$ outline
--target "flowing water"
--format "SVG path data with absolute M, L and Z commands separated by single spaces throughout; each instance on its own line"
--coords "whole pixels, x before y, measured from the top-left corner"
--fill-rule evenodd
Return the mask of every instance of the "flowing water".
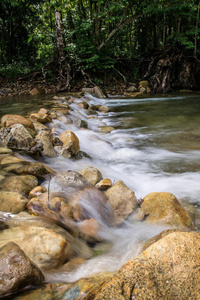
M 87 94 L 85 99 L 75 98 L 75 102 L 71 104 L 72 111 L 70 116 L 71 120 L 79 118 L 88 121 L 88 129 L 80 129 L 63 117 L 62 121 L 54 120 L 49 126 L 54 130 L 54 135 L 59 136 L 64 130 L 72 130 L 79 138 L 81 150 L 86 152 L 90 157 L 76 161 L 61 157 L 53 158 L 42 158 L 43 161 L 58 172 L 69 170 L 77 171 L 87 166 L 93 166 L 100 170 L 104 178 L 109 178 L 113 181 L 123 180 L 125 184 L 135 192 L 137 198 L 142 198 L 150 192 L 169 192 L 174 194 L 181 203 L 192 203 L 198 210 L 200 203 L 200 97 L 197 93 L 184 95 L 179 95 L 160 96 L 137 99 L 122 99 L 115 97 L 107 99 L 98 99 Z M 110 228 L 104 223 L 100 234 L 106 241 L 112 245 L 107 252 L 87 261 L 75 271 L 70 273 L 62 272 L 47 274 L 47 280 L 58 281 L 73 281 L 86 276 L 103 271 L 115 271 L 128 260 L 138 254 L 142 242 L 155 235 L 166 228 L 140 223 L 131 224 L 127 221 L 122 228 Z M 95 104 L 107 105 L 111 110 L 107 113 L 99 113 L 93 116 L 89 115 L 86 110 L 79 108 L 78 103 L 86 99 L 89 104 Z M 109 133 L 100 132 L 100 126 L 113 126 L 114 130 Z M 59 192 L 59 188 L 52 181 L 50 190 Z M 3 108 L 3 114 L 8 112 Z M 95 207 L 90 209 L 95 211 Z

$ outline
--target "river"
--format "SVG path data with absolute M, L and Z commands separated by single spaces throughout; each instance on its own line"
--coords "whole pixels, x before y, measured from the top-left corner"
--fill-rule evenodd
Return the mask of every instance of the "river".
M 198 209 L 200 208 L 200 126 L 200 94 L 183 94 L 154 96 L 137 99 L 128 99 L 116 97 L 111 97 L 107 99 L 98 99 L 87 94 L 85 99 L 76 98 L 71 105 L 72 110 L 70 118 L 75 119 L 79 118 L 87 121 L 89 129 L 80 129 L 63 117 L 62 121 L 54 120 L 49 126 L 54 130 L 54 135 L 59 136 L 64 130 L 72 130 L 80 140 L 80 149 L 88 154 L 91 158 L 83 158 L 77 161 L 61 157 L 57 158 L 42 158 L 42 161 L 58 172 L 69 170 L 80 170 L 87 166 L 93 166 L 100 170 L 104 178 L 109 178 L 114 182 L 118 180 L 123 180 L 125 184 L 135 192 L 137 198 L 141 198 L 152 192 L 169 192 L 175 195 L 183 205 L 191 203 Z M 131 224 L 127 222 L 123 228 L 109 228 L 105 223 L 101 233 L 104 239 L 113 244 L 109 251 L 86 262 L 77 270 L 71 273 L 54 272 L 46 275 L 48 281 L 73 281 L 85 276 L 104 271 L 115 271 L 128 260 L 138 254 L 141 243 L 166 228 L 161 226 L 145 225 L 141 223 Z M 29 105 L 29 109 L 15 110 L 15 107 L 19 108 L 19 104 L 15 104 L 12 111 L 11 105 L 2 102 L 1 109 L 1 115 L 8 113 L 18 113 L 26 116 L 28 110 L 34 111 L 41 106 L 50 105 L 47 96 L 45 104 L 38 100 L 38 105 L 27 96 L 25 104 Z M 111 110 L 107 113 L 102 113 L 92 116 L 78 106 L 78 103 L 86 99 L 89 104 L 95 104 L 107 105 Z M 100 132 L 100 126 L 111 126 L 115 129 L 109 133 Z M 54 192 L 56 188 L 52 183 L 51 188 Z M 26 155 L 26 159 L 32 159 Z

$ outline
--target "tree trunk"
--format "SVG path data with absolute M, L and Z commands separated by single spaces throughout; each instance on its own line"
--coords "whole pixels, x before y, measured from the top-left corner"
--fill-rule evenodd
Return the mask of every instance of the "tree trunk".
M 199 0 L 197 11 L 196 27 L 195 37 L 195 41 L 194 45 L 195 43 L 194 47 L 195 45 L 194 50 L 194 57 L 198 56 L 197 55 L 197 38 L 198 34 L 197 33 L 199 22 L 200 8 L 200 2 Z
M 61 11 L 57 10 L 55 12 L 55 18 L 56 38 L 56 44 L 57 54 L 58 70 L 60 78 L 62 81 L 62 89 L 59 89 L 64 91 L 69 89 L 70 79 L 70 66 L 65 56 L 64 50 L 65 46 L 64 31 L 63 32 L 62 16 Z

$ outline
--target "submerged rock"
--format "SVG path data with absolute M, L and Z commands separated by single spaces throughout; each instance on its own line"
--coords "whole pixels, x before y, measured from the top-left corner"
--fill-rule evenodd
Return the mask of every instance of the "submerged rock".
M 24 288 L 30 285 L 38 285 L 44 280 L 44 276 L 37 266 L 30 260 L 20 248 L 16 243 L 10 242 L 3 246 L 0 250 L 0 260 L 1 264 L 0 273 L 0 297 L 9 295 L 15 293 Z
M 190 217 L 183 207 L 182 207 L 177 199 L 173 194 L 164 192 L 160 193 L 151 193 L 144 197 L 144 202 L 140 205 L 143 210 L 146 217 L 145 222 L 149 222 L 154 224 L 167 225 L 177 228 L 182 229 L 194 229 L 194 226 Z
M 127 218 L 138 206 L 137 200 L 133 191 L 126 186 L 122 180 L 116 182 L 113 186 L 106 191 L 105 194 L 107 197 L 110 205 L 115 217 L 115 225 L 119 225 L 124 222 Z

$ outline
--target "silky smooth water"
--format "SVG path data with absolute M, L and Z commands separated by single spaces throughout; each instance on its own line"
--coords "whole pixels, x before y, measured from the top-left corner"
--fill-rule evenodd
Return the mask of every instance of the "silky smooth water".
M 55 120 L 47 126 L 54 130 L 54 135 L 59 136 L 64 130 L 71 130 L 78 136 L 80 143 L 80 149 L 88 154 L 91 158 L 83 158 L 77 161 L 61 157 L 51 158 L 41 158 L 41 160 L 57 171 L 80 170 L 87 166 L 97 167 L 101 172 L 104 178 L 109 178 L 114 182 L 122 179 L 126 185 L 133 190 L 138 198 L 142 198 L 150 192 L 169 192 L 174 194 L 181 203 L 191 203 L 199 208 L 200 202 L 200 95 L 196 94 L 159 96 L 137 99 L 122 99 L 114 97 L 106 99 L 98 99 L 89 95 L 82 99 L 76 98 L 73 104 L 71 104 L 72 112 L 68 117 L 72 120 L 76 118 L 85 119 L 88 123 L 88 129 L 80 129 L 68 121 L 66 117 L 62 117 L 62 120 Z M 104 240 L 111 244 L 111 248 L 105 253 L 89 260 L 73 272 L 54 272 L 46 275 L 47 280 L 54 281 L 73 281 L 92 274 L 104 271 L 115 271 L 128 260 L 138 254 L 141 247 L 141 243 L 166 228 L 142 223 L 133 224 L 126 222 L 123 228 L 109 228 L 108 224 L 103 224 L 100 235 Z M 80 101 L 86 101 L 90 104 L 98 104 L 107 105 L 110 109 L 110 113 L 98 113 L 98 115 L 89 115 L 87 111 L 77 106 Z M 113 126 L 114 130 L 109 133 L 100 132 L 100 126 Z M 52 192 L 60 192 L 59 188 L 52 180 L 50 188 Z M 90 209 L 95 211 L 95 206 Z M 48 182 L 42 184 L 48 186 Z M 31 160 L 30 156 L 26 158 Z

